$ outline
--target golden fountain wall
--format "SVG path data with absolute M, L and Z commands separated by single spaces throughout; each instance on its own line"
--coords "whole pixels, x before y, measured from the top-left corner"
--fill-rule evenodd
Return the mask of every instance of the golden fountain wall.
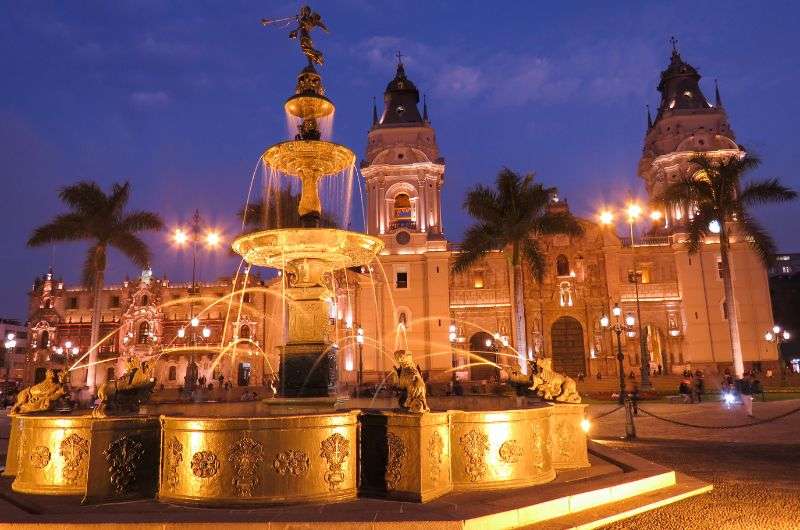
M 226 506 L 233 505 L 335 501 L 355 498 L 357 493 L 357 431 L 358 411 L 340 413 L 296 416 L 278 416 L 258 418 L 214 418 L 194 419 L 162 416 L 162 450 L 159 499 L 164 501 Z
M 585 416 L 588 405 L 584 404 L 573 404 L 562 403 L 552 406 L 550 439 L 553 445 L 552 450 L 553 467 L 557 470 L 586 467 L 590 465 L 588 460 L 587 437 L 581 428 L 581 423 Z
M 555 477 L 549 445 L 551 412 L 555 407 L 500 411 L 452 411 L 451 443 L 452 447 L 452 478 L 454 490 L 480 490 L 527 486 L 549 482 Z
M 159 450 L 158 445 L 158 419 L 138 417 L 98 419 L 87 416 L 18 416 L 17 421 L 20 425 L 15 479 L 11 487 L 16 492 L 44 495 L 83 495 L 85 502 L 116 501 L 140 497 L 152 497 L 155 492 Z

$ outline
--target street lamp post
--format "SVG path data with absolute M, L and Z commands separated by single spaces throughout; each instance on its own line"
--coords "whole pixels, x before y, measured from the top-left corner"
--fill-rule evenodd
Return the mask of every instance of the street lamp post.
M 790 340 L 791 340 L 791 333 L 778 325 L 774 325 L 771 330 L 765 333 L 764 337 L 766 341 L 776 344 L 776 347 L 778 351 L 778 356 L 781 373 L 781 385 L 785 384 L 785 380 L 786 376 L 785 371 L 785 363 L 782 357 L 781 348 L 781 344 Z
M 199 213 L 199 210 L 195 210 L 192 219 L 192 224 L 188 231 L 182 228 L 175 229 L 173 236 L 174 243 L 179 247 L 191 245 L 192 257 L 192 281 L 190 290 L 190 294 L 197 294 L 197 255 L 198 245 L 203 241 L 206 247 L 212 249 L 218 247 L 221 242 L 221 236 L 219 232 L 215 230 L 209 230 L 203 238 L 201 235 L 201 229 L 202 219 Z
M 197 345 L 200 340 L 205 344 L 212 334 L 212 329 L 205 324 L 200 330 L 201 320 L 196 316 L 192 316 L 189 322 L 189 341 L 192 346 L 189 365 L 187 365 L 187 375 L 185 378 L 186 390 L 190 391 L 194 389 L 188 386 L 194 386 L 197 382 L 194 378 L 195 374 L 189 375 L 189 368 L 196 365 L 194 356 Z M 181 326 L 177 332 L 178 339 L 186 339 L 187 330 L 185 326 Z M 189 384 L 191 380 L 191 385 Z
M 643 389 L 651 389 L 650 374 L 650 360 L 645 337 L 642 327 L 641 311 L 639 293 L 639 285 L 641 278 L 641 274 L 638 270 L 637 255 L 636 246 L 634 238 L 634 224 L 643 211 L 641 207 L 635 203 L 628 204 L 627 213 L 632 253 L 633 272 L 628 279 L 633 281 L 635 289 L 635 299 L 639 337 L 641 365 L 641 385 Z
M 626 438 L 631 439 L 636 438 L 635 426 L 633 422 L 633 415 L 630 404 L 626 401 L 625 390 L 624 356 L 621 344 L 621 336 L 624 331 L 630 338 L 636 334 L 633 330 L 634 318 L 631 314 L 625 316 L 624 320 L 621 320 L 622 311 L 618 304 L 615 304 L 612 310 L 612 314 L 614 317 L 613 325 L 607 315 L 603 315 L 600 319 L 601 327 L 605 329 L 611 328 L 617 336 L 617 352 L 619 383 L 619 393 L 618 404 L 626 406 Z

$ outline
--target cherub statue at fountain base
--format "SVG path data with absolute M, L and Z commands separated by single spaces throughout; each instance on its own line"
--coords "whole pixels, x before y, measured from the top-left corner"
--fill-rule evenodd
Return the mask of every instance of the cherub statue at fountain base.
M 426 386 L 419 369 L 413 361 L 412 355 L 404 350 L 398 350 L 393 353 L 397 364 L 395 368 L 397 383 L 401 391 L 400 405 L 402 409 L 415 413 L 424 413 L 430 410 L 427 403 L 426 390 Z

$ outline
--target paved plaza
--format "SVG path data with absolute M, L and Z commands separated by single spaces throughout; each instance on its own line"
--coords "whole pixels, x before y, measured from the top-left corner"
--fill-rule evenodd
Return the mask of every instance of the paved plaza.
M 620 441 L 617 437 L 624 433 L 624 415 L 618 411 L 594 422 L 592 435 L 605 443 L 713 484 L 713 491 L 612 525 L 612 529 L 800 529 L 800 412 L 775 421 L 740 429 L 702 429 L 683 427 L 640 414 L 636 419 L 638 439 L 634 441 Z M 696 405 L 643 404 L 643 408 L 657 415 L 687 423 L 703 425 L 738 425 L 751 422 L 740 409 L 727 410 L 718 401 Z M 800 400 L 786 400 L 754 404 L 755 421 L 767 419 L 800 407 Z M 589 410 L 592 416 L 614 409 L 613 405 L 595 405 Z

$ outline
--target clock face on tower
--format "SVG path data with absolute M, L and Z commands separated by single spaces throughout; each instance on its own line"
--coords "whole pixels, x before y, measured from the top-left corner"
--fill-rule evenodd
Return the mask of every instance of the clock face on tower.
M 406 231 L 400 231 L 395 235 L 396 242 L 402 245 L 406 245 L 410 242 L 411 238 L 410 234 Z

